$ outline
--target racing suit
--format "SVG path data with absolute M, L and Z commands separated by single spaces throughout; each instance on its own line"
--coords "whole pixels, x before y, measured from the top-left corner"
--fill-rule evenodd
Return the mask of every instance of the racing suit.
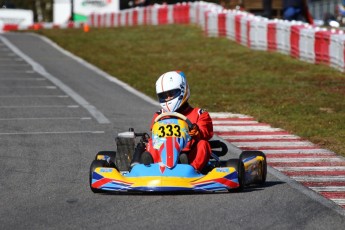
M 192 123 L 197 125 L 198 131 L 196 135 L 192 136 L 192 139 L 188 142 L 186 147 L 181 151 L 186 153 L 188 157 L 188 161 L 196 170 L 200 172 L 210 159 L 211 152 L 211 148 L 208 140 L 212 138 L 213 134 L 213 127 L 212 120 L 208 112 L 204 111 L 203 109 L 191 107 L 187 102 L 179 108 L 176 112 L 180 113 L 187 117 Z M 154 163 L 158 162 L 160 158 L 157 150 L 153 148 L 152 144 L 152 140 L 150 139 L 146 149 L 152 156 Z M 155 118 L 163 112 L 159 111 L 154 114 L 151 124 L 151 131 Z

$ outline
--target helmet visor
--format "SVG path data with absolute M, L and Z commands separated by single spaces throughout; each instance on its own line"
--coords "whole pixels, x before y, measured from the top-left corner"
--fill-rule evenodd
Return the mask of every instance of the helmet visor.
M 168 102 L 169 101 L 176 98 L 176 97 L 180 96 L 181 92 L 181 89 L 172 89 L 174 90 L 170 90 L 165 92 L 160 93 L 157 95 L 160 103 Z

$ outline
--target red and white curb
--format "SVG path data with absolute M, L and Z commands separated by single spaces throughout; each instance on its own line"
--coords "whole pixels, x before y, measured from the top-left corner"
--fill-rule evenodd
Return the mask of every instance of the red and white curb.
M 267 158 L 268 165 L 316 192 L 344 208 L 345 208 L 345 159 L 333 152 L 319 147 L 310 142 L 279 128 L 274 128 L 267 124 L 258 122 L 253 117 L 241 114 L 223 113 L 210 113 L 213 120 L 214 133 L 235 146 L 243 150 L 259 150 L 264 152 Z

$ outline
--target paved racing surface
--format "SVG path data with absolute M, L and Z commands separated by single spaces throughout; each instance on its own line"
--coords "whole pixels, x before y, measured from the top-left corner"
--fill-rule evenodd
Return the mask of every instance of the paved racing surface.
M 37 36 L 28 34 L 6 34 L 0 36 L 0 194 L 0 229 L 91 229 L 95 228 L 112 229 L 254 229 L 342 229 L 345 225 L 345 215 L 341 206 L 296 182 L 273 168 L 269 168 L 267 182 L 264 187 L 249 187 L 242 193 L 199 194 L 107 195 L 94 194 L 90 191 L 88 180 L 90 164 L 98 150 L 114 150 L 114 138 L 117 132 L 127 131 L 131 126 L 138 132 L 147 131 L 152 113 L 158 109 L 156 105 L 141 95 L 127 90 L 110 80 L 100 71 L 92 68 L 58 50 L 49 43 Z M 233 157 L 237 157 L 240 150 L 229 144 Z M 158 77 L 160 73 L 152 73 Z

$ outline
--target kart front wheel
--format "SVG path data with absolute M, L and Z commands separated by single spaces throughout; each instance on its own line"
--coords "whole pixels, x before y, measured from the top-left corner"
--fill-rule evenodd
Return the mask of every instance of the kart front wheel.
M 96 155 L 95 160 L 103 160 L 107 161 L 108 164 L 106 166 L 114 168 L 116 168 L 115 162 L 116 152 L 114 151 L 99 151 Z
M 108 163 L 107 161 L 103 160 L 93 160 L 90 167 L 89 177 L 89 181 L 90 187 L 92 191 L 92 192 L 97 193 L 99 193 L 104 192 L 100 189 L 94 188 L 92 186 L 92 178 L 93 172 L 94 172 L 96 168 L 101 167 L 107 167 Z
M 238 177 L 239 187 L 234 189 L 228 190 L 230 191 L 239 192 L 243 191 L 245 183 L 245 170 L 244 165 L 242 161 L 238 159 L 231 159 L 227 161 L 226 164 L 227 167 L 234 167 L 238 174 Z

